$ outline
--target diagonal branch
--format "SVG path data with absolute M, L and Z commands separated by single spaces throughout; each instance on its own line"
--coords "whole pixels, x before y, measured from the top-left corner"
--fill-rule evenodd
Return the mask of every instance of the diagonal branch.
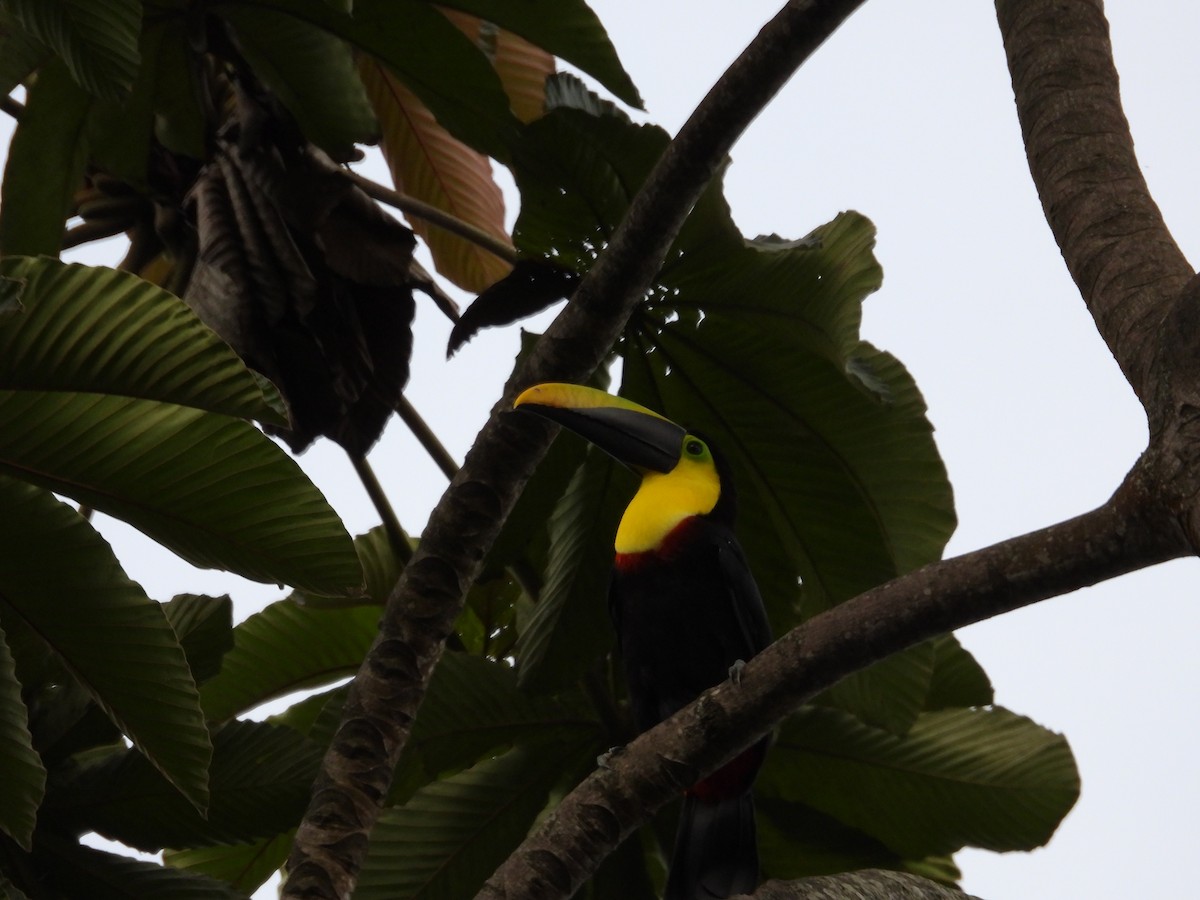
M 492 877 L 478 900 L 546 900 L 569 897 L 626 836 L 697 780 L 742 752 L 803 703 L 850 673 L 926 639 L 996 615 L 1188 553 L 1190 549 L 1161 508 L 1140 464 L 1107 504 L 1077 518 L 952 559 L 930 565 L 864 593 L 792 630 L 748 663 L 737 686 L 728 681 L 701 696 L 698 701 L 631 743 L 566 797 L 544 823 Z
M 540 380 L 582 380 L 600 364 L 635 304 L 647 290 L 681 224 L 737 138 L 798 67 L 863 0 L 790 0 L 717 82 L 653 170 L 610 244 L 521 370 L 514 375 L 462 467 L 433 513 L 416 554 L 387 603 L 378 637 L 351 687 L 340 725 L 326 755 L 288 864 L 287 898 L 349 897 L 366 852 L 366 845 L 429 678 L 484 555 L 519 492 L 548 445 L 551 429 L 531 422 L 514 423 L 503 411 L 516 388 Z
M 1101 0 L 997 0 L 996 5 L 1030 169 L 1049 223 L 1067 265 L 1101 333 L 1141 402 L 1150 407 L 1156 387 L 1156 344 L 1168 304 L 1177 298 L 1193 272 L 1165 225 L 1138 166 L 1127 121 L 1121 106 L 1118 81 Z

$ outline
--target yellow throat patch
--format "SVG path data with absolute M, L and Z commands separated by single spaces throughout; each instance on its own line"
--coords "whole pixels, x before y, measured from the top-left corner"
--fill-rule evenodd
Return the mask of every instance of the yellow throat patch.
M 655 549 L 678 524 L 687 518 L 711 512 L 719 499 L 720 483 L 712 458 L 703 443 L 689 436 L 685 440 L 685 447 L 695 440 L 703 453 L 686 453 L 670 473 L 647 472 L 643 477 L 640 487 L 622 517 L 615 540 L 615 551 L 621 554 L 639 553 Z

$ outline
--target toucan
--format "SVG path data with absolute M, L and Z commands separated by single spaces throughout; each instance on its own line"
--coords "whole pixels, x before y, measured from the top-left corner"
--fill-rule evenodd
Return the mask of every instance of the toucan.
M 740 675 L 740 667 L 772 640 L 763 603 L 742 549 L 734 535 L 735 495 L 728 465 L 707 439 L 638 404 L 589 387 L 549 382 L 529 388 L 516 398 L 514 407 L 541 415 L 574 431 L 642 476 L 639 487 L 624 513 L 615 536 L 615 557 L 608 600 L 637 730 L 650 729 L 718 683 Z M 752 786 L 767 749 L 766 738 L 685 793 L 668 875 L 664 900 L 706 900 L 753 892 L 759 877 Z

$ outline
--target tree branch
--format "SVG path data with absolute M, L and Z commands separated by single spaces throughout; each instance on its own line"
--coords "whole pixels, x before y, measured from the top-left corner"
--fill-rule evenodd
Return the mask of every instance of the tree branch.
M 637 301 L 649 287 L 685 217 L 741 132 L 806 59 L 863 0 L 792 0 L 765 27 L 710 91 L 651 173 L 609 246 L 521 369 L 514 375 L 460 470 L 432 514 L 416 554 L 386 606 L 379 634 L 350 690 L 338 730 L 325 756 L 309 807 L 295 838 L 284 895 L 289 898 L 345 897 L 350 895 L 366 852 L 367 842 L 426 686 L 469 586 L 517 495 L 550 442 L 551 427 L 504 414 L 517 387 L 542 380 L 582 380 L 600 364 Z
M 1193 272 L 1165 225 L 1140 171 L 1119 96 L 1119 86 L 1101 0 L 997 0 L 996 7 L 1011 76 L 1029 167 L 1049 223 L 1067 265 L 1101 333 L 1143 405 L 1150 406 L 1156 385 L 1157 343 L 1168 302 L 1176 300 Z
M 887 870 L 869 869 L 833 875 L 806 878 L 789 881 L 771 881 L 764 884 L 752 895 L 746 895 L 732 900 L 744 900 L 751 897 L 755 900 L 845 900 L 850 897 L 856 900 L 979 900 L 953 887 L 943 885 L 915 875 Z
M 849 674 L 926 639 L 987 618 L 1191 552 L 1179 530 L 1162 527 L 1166 518 L 1138 465 L 1108 504 L 1080 517 L 955 558 L 930 565 L 866 592 L 794 629 L 749 662 L 739 684 L 723 683 L 671 718 L 637 738 L 564 798 L 538 831 L 531 835 L 493 876 L 478 896 L 480 900 L 546 900 L 569 897 L 622 840 L 693 783 L 745 750 L 806 701 Z

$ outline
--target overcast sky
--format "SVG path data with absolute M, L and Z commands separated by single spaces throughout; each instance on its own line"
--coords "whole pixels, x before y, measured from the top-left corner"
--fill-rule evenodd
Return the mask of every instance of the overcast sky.
M 954 555 L 1070 517 L 1106 500 L 1145 444 L 1146 428 L 1140 408 L 1096 331 L 1060 259 L 1028 175 L 992 6 L 958 0 L 871 0 L 807 64 L 735 148 L 725 190 L 742 231 L 799 237 L 845 208 L 862 211 L 878 226 L 884 287 L 865 304 L 864 337 L 903 360 L 924 393 L 956 494 L 960 526 L 948 549 Z M 992 676 L 998 702 L 1069 736 L 1085 783 L 1081 800 L 1047 848 L 1031 854 L 959 853 L 966 890 L 991 900 L 1190 896 L 1200 782 L 1195 761 L 1192 693 L 1198 676 L 1196 587 L 1200 568 L 1191 560 L 1165 565 L 968 628 L 959 635 Z M 1185 254 L 1194 259 L 1200 236 L 1200 176 L 1196 167 L 1199 7 L 1162 0 L 1124 1 L 1109 6 L 1123 97 L 1147 180 Z M 729 62 L 779 6 L 772 1 L 592 0 L 648 106 L 649 118 L 674 132 Z M 428 308 L 420 310 L 410 398 L 460 459 L 494 401 L 517 345 L 516 330 L 487 332 L 448 362 L 442 357 L 449 325 Z M 278 592 L 190 569 L 115 523 L 105 527 L 130 572 L 161 600 L 183 590 L 233 591 L 243 618 Z M 371 456 L 409 531 L 418 532 L 445 481 L 397 424 Z M 375 524 L 374 514 L 340 451 L 319 445 L 301 459 L 355 534 Z

